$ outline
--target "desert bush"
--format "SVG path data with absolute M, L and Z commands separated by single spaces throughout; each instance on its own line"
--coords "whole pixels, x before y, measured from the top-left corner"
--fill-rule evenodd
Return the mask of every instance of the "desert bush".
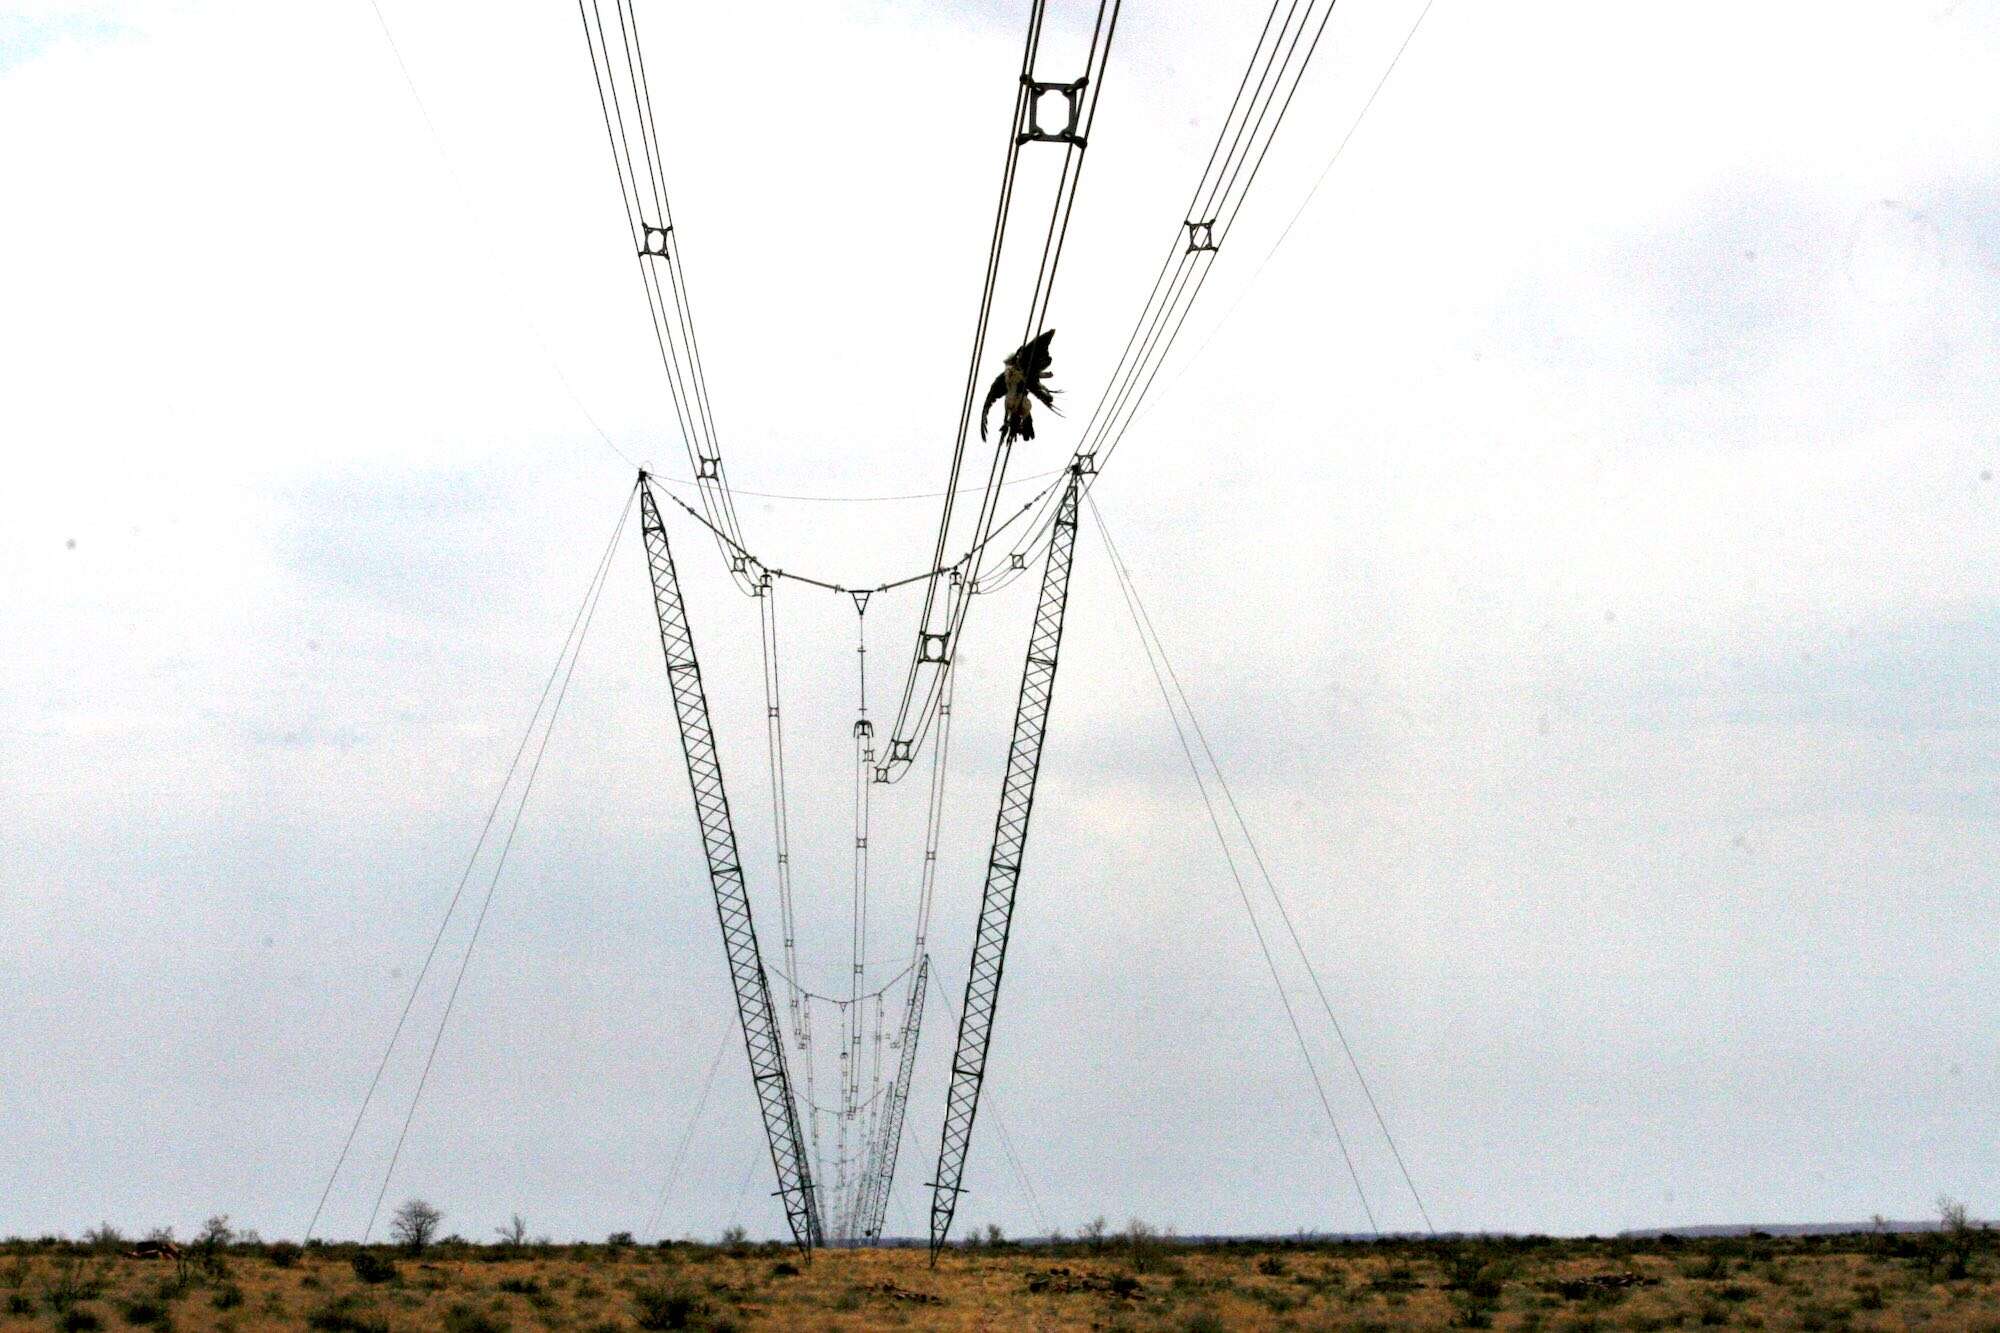
M 788 1260 L 779 1260 L 770 1267 L 770 1276 L 774 1278 L 799 1276 L 801 1272 L 799 1267 Z
M 357 1250 L 351 1257 L 351 1265 L 357 1278 L 364 1283 L 373 1285 L 392 1281 L 398 1277 L 398 1268 L 393 1260 L 369 1250 Z
M 306 1326 L 320 1333 L 388 1333 L 388 1324 L 385 1318 L 363 1305 L 354 1294 L 348 1293 L 333 1299 L 309 1312 L 306 1317 Z
M 126 1324 L 138 1326 L 167 1326 L 170 1322 L 169 1311 L 165 1303 L 154 1299 L 138 1298 L 125 1303 L 121 1311 Z
M 1254 1264 L 1255 1271 L 1261 1275 L 1275 1277 L 1285 1275 L 1288 1270 L 1287 1262 L 1282 1256 L 1274 1254 L 1266 1254 L 1259 1257 Z
M 56 1327 L 63 1333 L 95 1333 L 102 1328 L 102 1320 L 94 1311 L 81 1307 L 65 1309 L 56 1321 Z
M 512 1277 L 503 1279 L 497 1284 L 500 1291 L 524 1296 L 541 1294 L 543 1289 L 540 1281 L 531 1275 L 526 1277 Z
M 78 1260 L 70 1259 L 59 1263 L 43 1295 L 44 1302 L 52 1314 L 62 1315 L 80 1302 L 96 1298 L 102 1287 L 101 1281 Z
M 1947 1280 L 1960 1280 L 1968 1275 L 1971 1255 L 1975 1244 L 1975 1232 L 1969 1219 L 1967 1204 L 1941 1195 L 1937 1202 L 1939 1222 L 1936 1245 L 1937 1263 L 1943 1266 Z
M 124 1236 L 108 1222 L 102 1222 L 97 1227 L 88 1229 L 83 1233 L 82 1244 L 100 1253 L 112 1253 L 122 1250 L 126 1243 Z
M 29 1316 L 35 1312 L 36 1306 L 32 1298 L 19 1291 L 10 1293 L 6 1307 L 8 1315 L 21 1316 Z
M 634 1294 L 634 1319 L 640 1329 L 649 1331 L 687 1329 L 695 1326 L 694 1321 L 708 1312 L 708 1305 L 687 1288 L 651 1285 L 639 1288 Z
M 297 1244 L 287 1241 L 277 1241 L 269 1245 L 266 1250 L 266 1256 L 270 1263 L 279 1268 L 290 1268 L 296 1266 L 301 1254 L 301 1248 Z
M 443 1325 L 447 1333 L 507 1333 L 508 1324 L 488 1313 L 464 1304 L 455 1304 L 445 1312 Z
M 1182 1326 L 1184 1333 L 1228 1333 L 1227 1326 L 1216 1312 L 1208 1310 L 1201 1310 L 1191 1313 Z
M 442 1212 L 424 1200 L 411 1198 L 398 1207 L 392 1218 L 390 1230 L 397 1243 L 411 1254 L 421 1254 L 435 1239 L 443 1218 Z
M 226 1282 L 219 1285 L 211 1297 L 211 1303 L 217 1310 L 228 1310 L 244 1304 L 244 1295 L 240 1286 L 232 1282 Z

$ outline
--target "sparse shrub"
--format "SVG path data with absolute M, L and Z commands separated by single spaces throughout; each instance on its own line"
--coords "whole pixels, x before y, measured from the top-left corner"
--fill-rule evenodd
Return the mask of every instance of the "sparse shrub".
M 634 1235 L 631 1231 L 618 1231 L 610 1234 L 607 1238 L 606 1245 L 613 1250 L 621 1250 L 633 1247 L 636 1243 Z
M 542 1285 L 538 1279 L 532 1276 L 504 1278 L 498 1284 L 498 1290 L 508 1293 L 523 1295 L 537 1295 L 542 1293 Z
M 321 1333 L 388 1333 L 388 1324 L 385 1318 L 362 1305 L 351 1292 L 319 1306 L 306 1315 L 307 1327 Z
M 95 1333 L 102 1328 L 101 1318 L 92 1310 L 78 1307 L 65 1309 L 56 1321 L 56 1327 L 63 1333 Z
M 82 1301 L 93 1299 L 101 1292 L 102 1283 L 84 1268 L 78 1260 L 70 1259 L 59 1264 L 52 1279 L 44 1292 L 43 1299 L 51 1313 L 61 1315 Z
M 686 1287 L 643 1286 L 634 1292 L 634 1319 L 640 1329 L 649 1331 L 686 1329 L 694 1326 L 693 1321 L 707 1313 L 709 1306 Z
M 788 1260 L 779 1260 L 771 1266 L 770 1275 L 774 1278 L 799 1276 L 801 1272 L 800 1268 Z
M 299 1245 L 288 1241 L 277 1241 L 267 1246 L 266 1257 L 276 1268 L 293 1268 L 299 1261 L 301 1250 Z
M 122 1315 L 127 1324 L 138 1326 L 167 1326 L 170 1321 L 168 1308 L 162 1301 L 140 1298 L 127 1302 L 122 1309 Z
M 449 1308 L 444 1314 L 444 1327 L 448 1333 L 507 1333 L 508 1325 L 487 1312 L 481 1311 L 464 1304 L 456 1304 Z
M 82 1237 L 82 1243 L 98 1253 L 114 1253 L 123 1249 L 126 1242 L 122 1234 L 108 1222 L 102 1222 L 97 1227 L 85 1230 Z
M 500 1238 L 500 1244 L 510 1251 L 515 1251 L 528 1243 L 528 1219 L 515 1212 L 504 1227 L 494 1227 L 494 1235 Z
M 1728 1258 L 1720 1247 L 1710 1248 L 1699 1263 L 1685 1265 L 1681 1270 L 1684 1277 L 1692 1280 L 1719 1281 L 1727 1277 L 1729 1270 Z
M 1967 1205 L 1947 1196 L 1940 1196 L 1937 1202 L 1940 1222 L 1937 1238 L 1937 1257 L 1944 1267 L 1946 1280 L 1960 1280 L 1968 1275 L 1975 1234 L 1969 1218 Z
M 1228 1333 L 1227 1326 L 1215 1312 L 1208 1310 L 1192 1312 L 1183 1325 L 1184 1333 Z
M 1854 1295 L 1855 1305 L 1862 1310 L 1872 1311 L 1883 1309 L 1885 1302 L 1880 1285 L 1872 1283 L 1863 1283 L 1856 1286 Z
M 443 1218 L 442 1212 L 424 1200 L 413 1198 L 404 1202 L 393 1214 L 390 1230 L 397 1243 L 412 1255 L 421 1254 L 435 1239 Z
M 351 1258 L 351 1265 L 357 1278 L 364 1283 L 374 1285 L 388 1282 L 398 1278 L 398 1268 L 394 1261 L 373 1251 L 363 1249 L 355 1252 Z
M 1751 1288 L 1739 1283 L 1730 1283 L 1717 1289 L 1716 1296 L 1721 1300 L 1740 1304 L 1753 1299 L 1755 1293 Z
M 1256 1260 L 1254 1266 L 1257 1273 L 1266 1276 L 1276 1277 L 1285 1275 L 1288 1269 L 1285 1259 L 1278 1254 L 1264 1254 Z
M 6 1307 L 8 1315 L 21 1316 L 29 1316 L 35 1312 L 36 1306 L 32 1298 L 21 1292 L 16 1291 L 9 1294 Z
M 232 1282 L 226 1282 L 217 1287 L 211 1298 L 212 1305 L 219 1310 L 228 1310 L 244 1304 L 244 1295 L 240 1286 Z
M 1798 1327 L 1808 1333 L 1819 1333 L 1823 1330 L 1843 1329 L 1849 1326 L 1852 1318 L 1847 1311 L 1812 1302 L 1803 1302 L 1796 1308 L 1795 1315 Z

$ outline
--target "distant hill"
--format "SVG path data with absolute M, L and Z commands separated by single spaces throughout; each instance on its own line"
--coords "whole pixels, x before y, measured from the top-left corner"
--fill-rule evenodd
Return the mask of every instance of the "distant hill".
M 1630 1229 L 1617 1233 L 1620 1239 L 1634 1239 L 1671 1236 L 1691 1238 L 1745 1236 L 1756 1234 L 1776 1236 L 1801 1236 L 1834 1235 L 1875 1232 L 1897 1233 L 1938 1231 L 1941 1225 L 1937 1220 L 1903 1221 L 1883 1219 L 1868 1222 L 1820 1223 L 1713 1224 L 1675 1227 Z M 1973 1222 L 1976 1227 L 1988 1227 L 1991 1223 Z

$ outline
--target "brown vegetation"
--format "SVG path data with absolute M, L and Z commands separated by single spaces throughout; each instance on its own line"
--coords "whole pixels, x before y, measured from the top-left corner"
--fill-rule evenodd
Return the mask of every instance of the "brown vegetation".
M 129 1259 L 123 1249 L 90 1242 L 10 1242 L 0 1247 L 0 1333 L 29 1330 L 254 1333 L 278 1328 L 353 1333 L 442 1328 L 447 1333 L 610 1333 L 638 1329 L 1114 1329 L 1151 1330 L 1487 1328 L 1576 1332 L 1714 1327 L 1817 1330 L 2000 1329 L 2000 1244 L 1985 1230 L 1783 1238 L 1184 1244 L 1135 1226 L 1120 1236 L 1089 1228 L 1077 1244 L 1017 1246 L 1001 1242 L 954 1250 L 933 1270 L 921 1249 L 820 1252 L 808 1265 L 786 1248 L 746 1244 L 582 1245 L 437 1243 L 415 1258 L 408 1248 L 197 1243 L 181 1263 Z

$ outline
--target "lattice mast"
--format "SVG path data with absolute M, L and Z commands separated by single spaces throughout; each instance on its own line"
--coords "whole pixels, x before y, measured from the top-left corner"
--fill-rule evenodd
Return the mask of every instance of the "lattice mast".
M 859 1236 L 866 1241 L 880 1239 L 900 1145 L 928 983 L 930 960 L 927 954 L 921 957 L 912 976 L 898 1042 L 899 1056 L 897 1075 L 885 1094 L 887 1100 L 877 1119 L 860 1213 Z
M 930 1220 L 930 1245 L 933 1263 L 945 1242 L 954 1215 L 985 1069 L 1056 672 L 1076 537 L 1080 468 L 1073 465 L 1057 511 L 1024 669 L 978 921 L 950 1081 Z
M 819 1204 L 791 1090 L 783 1044 L 758 943 L 700 671 L 668 539 L 644 470 L 639 473 L 642 531 L 670 689 L 750 1066 L 787 1220 L 800 1250 L 807 1254 L 824 1239 Z

